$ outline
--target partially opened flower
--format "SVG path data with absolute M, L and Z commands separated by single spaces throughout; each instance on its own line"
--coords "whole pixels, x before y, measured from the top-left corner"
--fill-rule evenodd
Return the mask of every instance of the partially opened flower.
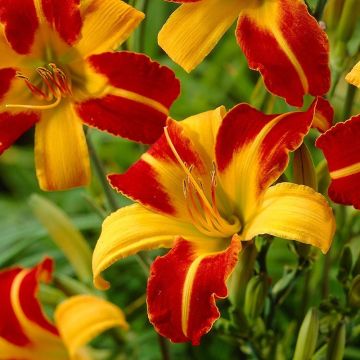
M 37 297 L 38 286 L 40 281 L 50 281 L 52 269 L 52 261 L 48 258 L 32 269 L 16 267 L 7 269 L 0 272 L 0 293 L 1 297 L 0 316 L 0 359 L 7 360 L 11 359 L 26 360 L 70 360 L 91 359 L 89 353 L 84 345 L 102 332 L 114 326 L 119 326 L 125 329 L 128 327 L 122 312 L 118 307 L 100 298 L 89 295 L 80 295 L 71 297 L 59 305 L 55 312 L 56 324 L 51 323 L 44 313 Z
M 288 153 L 299 147 L 310 128 L 317 103 L 305 112 L 293 112 L 280 115 L 265 115 L 246 104 L 240 104 L 227 113 L 223 107 L 191 117 L 179 123 L 169 120 L 163 136 L 124 175 L 109 175 L 112 187 L 139 203 L 121 209 L 109 216 L 103 224 L 102 232 L 93 255 L 94 282 L 97 287 L 105 289 L 109 285 L 100 274 L 117 260 L 143 250 L 165 247 L 173 247 L 168 254 L 155 260 L 152 266 L 147 291 L 148 314 L 151 321 L 159 333 L 176 342 L 190 341 L 194 344 L 198 344 L 202 335 L 210 330 L 213 323 L 219 316 L 214 299 L 227 297 L 226 281 L 236 264 L 242 241 L 250 240 L 259 234 L 268 234 L 313 245 L 326 252 L 331 244 L 335 225 L 333 215 L 324 197 L 308 187 L 289 183 L 281 183 L 271 186 L 279 177 L 287 166 L 289 158 Z
M 70 0 L 66 1 L 44 0 L 0 0 L 0 21 L 2 28 L 0 35 L 0 154 L 6 149 L 24 132 L 35 124 L 35 159 L 37 176 L 42 190 L 60 190 L 85 185 L 90 181 L 90 170 L 87 147 L 82 123 L 129 139 L 151 144 L 160 136 L 168 114 L 168 109 L 179 93 L 179 84 L 171 70 L 160 66 L 144 55 L 127 52 L 110 52 L 121 44 L 141 21 L 144 15 L 121 0 Z
M 209 54 L 223 35 L 238 18 L 236 33 L 237 40 L 247 58 L 250 68 L 261 72 L 266 86 L 273 93 L 285 98 L 290 105 L 302 106 L 304 94 L 323 95 L 330 89 L 330 72 L 328 64 L 328 41 L 326 35 L 317 22 L 309 13 L 303 0 L 192 0 L 167 0 L 182 4 L 170 17 L 160 32 L 158 38 L 159 44 L 172 59 L 187 71 L 191 71 Z

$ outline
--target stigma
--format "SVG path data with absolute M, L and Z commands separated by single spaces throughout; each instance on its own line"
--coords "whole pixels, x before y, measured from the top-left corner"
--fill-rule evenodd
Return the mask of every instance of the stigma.
M 239 220 L 236 216 L 231 216 L 228 220 L 223 217 L 219 211 L 216 197 L 217 177 L 216 166 L 213 162 L 212 169 L 209 173 L 203 180 L 196 177 L 194 173 L 194 165 L 188 167 L 182 160 L 173 143 L 165 126 L 164 131 L 167 142 L 177 160 L 184 171 L 185 175 L 183 182 L 183 191 L 185 199 L 187 211 L 191 219 L 194 226 L 201 232 L 206 235 L 213 237 L 227 237 L 232 236 L 241 230 L 241 224 Z
M 59 69 L 54 63 L 49 63 L 48 68 L 44 67 L 39 67 L 35 70 L 40 77 L 41 81 L 40 85 L 36 85 L 31 82 L 29 78 L 20 72 L 16 72 L 16 77 L 24 81 L 27 87 L 35 98 L 39 100 L 44 101 L 51 104 L 38 105 L 24 104 L 6 104 L 6 108 L 20 108 L 40 110 L 52 109 L 59 105 L 62 98 L 71 96 L 71 85 L 70 81 L 63 70 Z

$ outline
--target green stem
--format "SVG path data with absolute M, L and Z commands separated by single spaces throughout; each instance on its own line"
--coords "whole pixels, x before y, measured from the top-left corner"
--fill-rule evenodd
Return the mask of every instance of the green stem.
M 158 340 L 163 360 L 170 360 L 170 355 L 169 351 L 168 342 L 165 338 L 158 334 Z
M 325 255 L 323 273 L 322 280 L 322 284 L 321 288 L 322 292 L 322 299 L 324 299 L 328 298 L 329 294 L 329 281 L 331 266 L 331 249 L 333 248 L 330 248 L 329 252 Z
M 357 88 L 354 86 L 350 84 L 348 84 L 347 89 L 345 101 L 343 111 L 343 119 L 341 120 L 345 120 L 349 118 L 351 114 L 352 108 L 354 101 Z
M 109 184 L 106 175 L 105 170 L 101 161 L 97 154 L 90 137 L 89 131 L 86 135 L 90 154 L 90 156 L 94 165 L 95 171 L 100 182 L 109 206 L 111 211 L 117 211 L 119 207 L 116 200 L 114 193 Z M 148 258 L 145 254 L 139 253 L 136 256 L 137 260 L 147 276 L 149 272 L 150 262 Z
M 93 163 L 97 176 L 101 184 L 108 203 L 108 206 L 111 211 L 116 211 L 119 207 L 113 191 L 109 185 L 103 165 L 95 149 L 90 136 L 89 132 L 87 132 L 87 142 L 90 154 L 91 159 Z
M 147 22 L 146 21 L 141 24 L 139 38 L 139 51 L 140 53 L 144 53 L 145 51 L 145 42 L 146 26 Z M 146 15 L 148 10 L 149 5 L 149 1 L 148 0 L 144 0 L 143 5 L 141 9 Z

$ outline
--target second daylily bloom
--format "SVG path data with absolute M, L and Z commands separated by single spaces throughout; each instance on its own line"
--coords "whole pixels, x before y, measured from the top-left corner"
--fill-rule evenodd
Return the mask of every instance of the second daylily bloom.
M 86 185 L 90 179 L 90 169 L 87 146 L 83 130 L 83 123 L 118 136 L 145 143 L 152 143 L 160 136 L 168 114 L 168 109 L 179 93 L 179 83 L 171 70 L 152 61 L 144 55 L 127 52 L 112 52 L 124 41 L 143 19 L 144 15 L 121 0 L 70 0 L 65 2 L 52 0 L 13 0 L 0 2 L 0 22 L 2 26 L 0 34 L 0 154 L 5 150 L 26 130 L 35 125 L 35 155 L 36 171 L 40 186 L 44 190 L 59 190 Z
M 159 44 L 172 59 L 186 70 L 190 71 L 198 65 L 211 51 L 223 35 L 238 17 L 236 33 L 237 40 L 247 58 L 250 68 L 260 72 L 269 91 L 286 99 L 289 104 L 296 106 L 302 106 L 304 94 L 311 94 L 315 96 L 321 96 L 329 90 L 330 84 L 330 72 L 328 62 L 328 41 L 326 35 L 317 22 L 309 13 L 303 0 L 192 0 L 167 0 L 182 4 L 170 17 L 160 32 L 158 38 Z
M 0 293 L 1 297 L 0 316 L 0 360 L 7 360 L 11 359 L 26 360 L 92 360 L 90 353 L 85 345 L 102 332 L 116 326 L 127 329 L 128 325 L 122 312 L 118 307 L 100 298 L 90 295 L 80 295 L 71 297 L 60 304 L 55 311 L 55 325 L 46 317 L 37 298 L 37 294 L 40 281 L 47 282 L 51 279 L 53 261 L 48 258 L 32 269 L 16 267 L 0 271 Z
M 333 214 L 324 197 L 308 187 L 289 183 L 281 183 L 271 186 L 285 170 L 289 160 L 288 153 L 298 148 L 311 127 L 317 105 L 316 101 L 307 112 L 295 112 L 279 115 L 265 115 L 246 104 L 240 104 L 227 113 L 223 107 L 191 117 L 179 123 L 169 120 L 163 136 L 124 175 L 109 175 L 112 187 L 139 203 L 120 209 L 105 220 L 93 257 L 94 284 L 99 288 L 106 289 L 109 285 L 100 274 L 117 260 L 144 250 L 166 247 L 173 247 L 168 254 L 157 258 L 152 265 L 147 291 L 148 317 L 159 333 L 175 342 L 190 341 L 194 344 L 198 344 L 202 335 L 209 331 L 213 323 L 220 315 L 214 299 L 227 297 L 226 281 L 235 267 L 242 242 L 253 239 L 257 234 L 268 234 L 313 245 L 325 252 L 329 249 L 335 229 Z

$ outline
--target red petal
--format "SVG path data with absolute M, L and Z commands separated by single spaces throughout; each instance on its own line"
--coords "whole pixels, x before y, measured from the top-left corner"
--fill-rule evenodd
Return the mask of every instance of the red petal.
M 17 319 L 13 309 L 10 296 L 12 284 L 17 275 L 21 272 L 21 268 L 13 268 L 0 272 L 0 296 L 1 300 L 0 313 L 0 337 L 1 337 L 14 344 L 21 346 L 23 346 L 29 343 L 29 340 L 23 331 L 19 322 Z
M 313 17 L 309 15 L 307 8 L 303 1 L 293 0 L 280 0 L 276 1 L 266 1 L 258 7 L 244 10 L 240 15 L 236 33 L 239 44 L 247 57 L 250 68 L 260 71 L 264 78 L 265 83 L 269 91 L 286 99 L 289 104 L 300 107 L 303 103 L 303 95 L 309 93 L 315 96 L 321 96 L 329 90 L 330 84 L 330 75 L 328 53 L 328 41 L 325 33 Z
M 328 192 L 330 198 L 335 202 L 346 205 L 353 205 L 356 209 L 360 209 L 360 144 L 359 140 L 360 132 L 360 114 L 345 122 L 337 124 L 317 139 L 316 146 L 322 150 L 327 160 L 330 173 L 332 180 Z
M 202 336 L 210 330 L 214 322 L 218 319 L 220 315 L 215 302 L 215 298 L 225 298 L 227 294 L 226 282 L 237 262 L 238 253 L 241 248 L 241 243 L 235 235 L 230 246 L 224 251 L 216 253 L 196 254 L 196 248 L 189 242 L 179 238 L 175 246 L 167 255 L 157 258 L 153 263 L 147 289 L 147 299 L 149 319 L 159 333 L 174 342 L 180 342 L 191 341 L 193 345 L 198 345 Z
M 90 56 L 89 61 L 96 72 L 105 75 L 113 89 L 109 91 L 108 95 L 100 99 L 91 99 L 78 105 L 78 113 L 87 124 L 123 137 L 146 143 L 153 143 L 162 133 L 168 114 L 169 108 L 178 96 L 180 91 L 180 84 L 170 69 L 150 60 L 147 56 L 128 52 L 117 52 Z
M 35 34 L 39 24 L 34 3 L 34 0 L 0 0 L 0 22 L 5 26 L 5 35 L 11 46 L 14 50 L 21 54 L 26 54 L 30 52 L 34 40 Z
M 313 104 L 315 104 L 315 112 L 312 127 L 317 129 L 318 130 L 323 133 L 324 132 L 328 130 L 329 130 L 333 123 L 334 115 L 334 110 L 331 105 L 329 101 L 324 98 L 320 97 L 319 97 L 314 100 Z
M 19 138 L 23 133 L 29 129 L 38 121 L 40 117 L 37 113 L 25 112 L 14 114 L 6 112 L 0 114 L 0 155 Z
M 268 186 L 279 177 L 287 165 L 288 159 L 288 152 L 296 149 L 302 142 L 303 138 L 309 130 L 313 118 L 315 102 L 307 112 L 292 112 L 284 114 L 266 115 L 246 104 L 240 104 L 233 108 L 225 117 L 219 130 L 216 147 L 216 156 L 218 168 L 222 172 L 234 162 L 236 158 L 251 147 L 252 152 L 256 152 L 259 156 L 257 164 L 259 164 L 262 170 L 258 179 L 260 188 Z
M 152 60 L 146 55 L 129 52 L 123 52 L 110 52 L 91 56 L 89 59 L 90 64 L 94 67 L 97 72 L 106 76 L 111 84 L 117 88 L 125 89 L 157 101 L 168 108 L 178 96 L 180 91 L 180 84 L 173 72 L 170 68 L 163 66 Z
M 82 25 L 82 21 L 79 9 L 80 4 L 80 0 L 42 0 L 42 8 L 45 16 L 48 21 L 60 35 L 65 42 L 69 44 L 73 44 L 78 38 L 80 34 Z
M 112 95 L 108 95 L 102 98 L 90 100 L 77 105 L 76 110 L 79 116 L 87 125 L 112 134 L 118 136 L 142 143 L 153 143 L 158 139 L 163 130 L 167 116 L 164 114 L 148 106 L 138 102 L 124 98 Z
M 31 270 L 19 268 L 14 268 L 0 272 L 0 294 L 1 298 L 0 317 L 0 336 L 12 343 L 16 345 L 23 346 L 29 343 L 30 341 L 25 334 L 17 317 L 13 307 L 12 291 L 12 287 L 18 276 L 21 276 L 19 290 L 19 292 L 14 295 L 19 297 L 21 310 L 30 321 L 37 324 L 47 331 L 53 334 L 58 335 L 57 329 L 51 324 L 45 316 L 37 299 L 37 294 L 39 283 L 41 280 L 46 282 L 50 280 L 53 263 L 51 259 L 47 258 Z
M 184 204 L 178 204 L 171 200 L 172 196 L 178 192 L 181 192 L 181 199 L 184 200 L 182 183 L 185 175 L 168 144 L 165 135 L 162 135 L 139 161 L 129 168 L 125 174 L 113 175 L 109 175 L 109 180 L 112 186 L 118 191 L 135 200 L 140 202 L 144 205 L 165 213 L 173 215 L 177 212 L 177 208 Z M 204 165 L 197 152 L 193 147 L 190 139 L 186 137 L 180 125 L 174 121 L 169 121 L 168 128 L 169 134 L 174 145 L 183 162 L 189 166 L 193 165 L 197 171 L 204 172 Z M 179 169 L 182 176 L 176 176 L 174 170 Z M 155 159 L 149 163 L 149 158 Z
M 38 265 L 29 271 L 23 279 L 19 291 L 19 296 L 21 304 L 22 310 L 28 319 L 42 327 L 44 329 L 58 336 L 58 331 L 54 325 L 50 323 L 43 313 L 42 308 L 37 298 L 37 294 L 40 281 L 47 283 L 51 281 L 51 276 L 53 269 L 53 262 L 51 258 L 46 258 Z

